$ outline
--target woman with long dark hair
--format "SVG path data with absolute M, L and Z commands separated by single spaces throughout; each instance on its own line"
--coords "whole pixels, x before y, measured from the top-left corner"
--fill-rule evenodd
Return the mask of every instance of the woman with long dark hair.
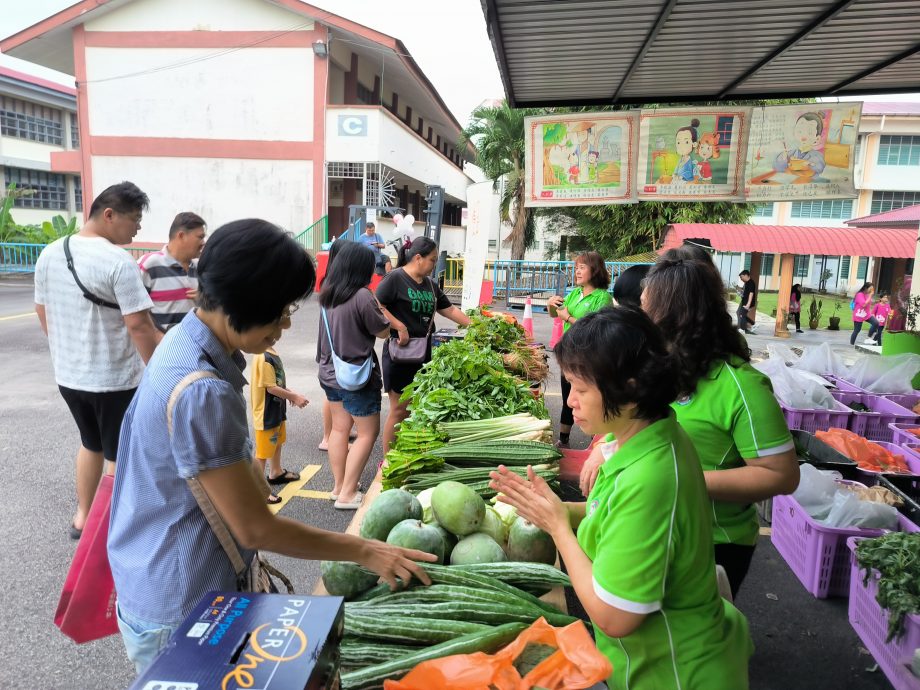
M 316 360 L 319 364 L 319 380 L 328 400 L 332 414 L 332 427 L 328 444 L 329 461 L 335 484 L 330 495 L 337 510 L 356 510 L 364 499 L 358 488 L 358 482 L 379 434 L 382 380 L 374 347 L 377 338 L 386 338 L 389 333 L 389 324 L 372 292 L 367 288 L 375 267 L 375 255 L 371 249 L 357 243 L 350 243 L 339 250 L 335 263 L 335 270 L 325 278 L 320 294 L 321 311 L 317 344 Z M 336 357 L 349 365 L 367 365 L 366 381 L 344 382 Z M 353 424 L 357 430 L 357 438 L 349 449 L 348 438 Z
M 431 277 L 438 260 L 438 246 L 428 237 L 420 237 L 400 249 L 397 268 L 386 275 L 377 288 L 376 295 L 391 325 L 390 338 L 383 348 L 383 372 L 384 386 L 389 398 L 389 411 L 385 424 L 383 438 L 384 454 L 389 448 L 395 434 L 394 425 L 408 417 L 408 401 L 401 403 L 399 399 L 403 391 L 423 365 L 431 359 L 431 335 L 434 329 L 434 316 L 436 312 L 462 326 L 470 325 L 469 317 L 451 303 Z
M 557 295 L 550 298 L 547 303 L 564 322 L 564 334 L 579 318 L 612 304 L 612 299 L 607 289 L 610 283 L 610 276 L 602 256 L 598 253 L 591 251 L 577 256 L 574 263 L 575 269 L 575 287 L 564 299 Z M 571 388 L 564 375 L 560 373 L 562 398 L 562 408 L 557 446 L 568 447 L 573 418 L 572 411 L 567 402 Z
M 872 283 L 866 281 L 854 297 L 853 306 L 853 318 L 854 328 L 850 338 L 851 345 L 855 345 L 856 340 L 862 329 L 864 323 L 870 323 L 870 328 L 869 333 L 871 337 L 878 327 L 878 322 L 872 314 L 872 299 L 875 289 Z M 866 344 L 875 344 L 874 339 L 870 337 L 866 340 Z
M 792 286 L 790 296 L 789 313 L 793 315 L 796 328 L 796 333 L 803 333 L 800 322 L 801 304 L 802 297 L 800 284 L 796 284 Z

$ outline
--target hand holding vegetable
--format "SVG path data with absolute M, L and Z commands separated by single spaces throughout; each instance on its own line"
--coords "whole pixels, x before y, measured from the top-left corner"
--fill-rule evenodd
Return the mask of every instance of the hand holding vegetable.
M 404 583 L 408 583 L 413 577 L 427 586 L 431 584 L 431 579 L 420 564 L 414 561 L 434 562 L 438 559 L 435 555 L 412 549 L 392 546 L 380 541 L 367 539 L 362 542 L 362 552 L 360 557 L 355 559 L 357 563 L 364 566 L 378 574 L 389 586 L 392 591 L 398 588 L 397 577 Z
M 518 514 L 554 538 L 562 531 L 571 531 L 568 509 L 558 496 L 554 493 L 545 480 L 536 474 L 531 466 L 527 467 L 528 476 L 527 480 L 510 470 L 501 464 L 497 470 L 490 473 L 491 487 L 501 494 L 497 499 L 512 506 L 517 509 Z

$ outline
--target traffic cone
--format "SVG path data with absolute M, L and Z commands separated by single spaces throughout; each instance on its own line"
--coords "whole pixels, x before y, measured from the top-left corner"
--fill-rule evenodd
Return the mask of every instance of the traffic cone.
M 525 301 L 525 306 L 523 320 L 523 327 L 528 337 L 533 338 L 533 322 L 532 301 L 532 297 L 527 297 Z

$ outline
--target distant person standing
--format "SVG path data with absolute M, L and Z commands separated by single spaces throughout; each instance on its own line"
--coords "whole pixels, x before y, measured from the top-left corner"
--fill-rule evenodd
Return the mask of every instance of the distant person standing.
M 748 334 L 754 334 L 756 327 L 755 322 L 749 317 L 749 310 L 756 306 L 757 296 L 757 288 L 755 282 L 751 279 L 751 275 L 749 271 L 745 269 L 738 275 L 743 284 L 743 288 L 740 305 L 737 311 L 738 325 L 738 330 Z
M 801 303 L 802 297 L 800 284 L 794 284 L 791 290 L 790 296 L 789 313 L 793 315 L 796 328 L 796 333 L 801 333 L 805 332 L 801 328 L 800 316 L 801 312 Z
M 116 246 L 130 243 L 139 230 L 143 211 L 149 206 L 148 197 L 133 183 L 123 182 L 105 189 L 92 203 L 88 220 L 79 233 L 55 241 L 42 251 L 35 268 L 35 308 L 43 331 L 47 334 L 57 383 L 80 432 L 81 446 L 76 458 L 77 509 L 70 528 L 70 537 L 79 539 L 103 471 L 113 475 L 122 418 L 140 381 L 144 367 L 161 337 L 149 315 L 153 304 L 143 284 L 139 270 L 129 253 Z
M 197 260 L 203 250 L 206 231 L 206 222 L 194 212 L 181 212 L 175 218 L 169 230 L 169 240 L 162 250 L 144 255 L 139 261 L 143 283 L 154 303 L 153 316 L 157 328 L 164 332 L 181 321 L 187 313 L 194 308 L 197 295 Z
M 391 269 L 391 265 L 390 258 L 382 252 L 386 245 L 383 241 L 381 236 L 376 231 L 375 223 L 367 222 L 365 233 L 360 236 L 357 241 L 371 248 L 374 252 L 376 269 L 381 270 L 385 273 L 389 273 Z

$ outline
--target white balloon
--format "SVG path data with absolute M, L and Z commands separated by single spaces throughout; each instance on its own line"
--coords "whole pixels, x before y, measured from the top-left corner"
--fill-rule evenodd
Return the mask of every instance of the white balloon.
M 407 225 L 412 226 L 415 221 L 415 217 L 413 215 L 409 214 L 410 215 L 406 215 L 404 219 Z

